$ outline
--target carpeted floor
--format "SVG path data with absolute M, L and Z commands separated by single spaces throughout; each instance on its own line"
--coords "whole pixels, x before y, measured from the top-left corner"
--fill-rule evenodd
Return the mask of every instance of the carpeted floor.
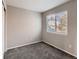
M 57 49 L 46 44 L 42 42 L 34 44 L 24 46 L 17 48 L 12 49 L 7 51 L 6 53 L 5 51 L 4 58 L 5 59 L 76 59 L 76 58 L 61 51 Z

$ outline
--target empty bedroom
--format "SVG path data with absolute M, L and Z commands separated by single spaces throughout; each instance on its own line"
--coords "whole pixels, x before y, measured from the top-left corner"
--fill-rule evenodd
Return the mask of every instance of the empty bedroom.
M 3 6 L 4 24 L 4 33 L 3 31 L 4 37 L 4 46 L 3 50 L 4 54 L 4 59 L 77 59 L 77 0 L 5 0 L 2 1 Z

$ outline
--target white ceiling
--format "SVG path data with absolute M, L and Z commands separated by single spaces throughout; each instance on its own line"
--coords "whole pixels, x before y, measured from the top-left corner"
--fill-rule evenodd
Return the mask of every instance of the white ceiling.
M 39 12 L 43 12 L 55 7 L 64 3 L 68 2 L 70 0 L 6 0 L 8 5 L 21 8 L 34 11 Z

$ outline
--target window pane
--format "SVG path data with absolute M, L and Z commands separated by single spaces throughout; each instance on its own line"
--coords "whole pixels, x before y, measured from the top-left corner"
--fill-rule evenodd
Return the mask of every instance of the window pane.
M 65 12 L 55 13 L 57 14 L 52 14 L 47 16 L 47 30 L 48 32 L 52 32 L 53 34 L 53 32 L 58 33 L 62 33 L 67 34 L 67 11 L 63 11 Z
M 51 15 L 47 17 L 47 24 L 48 30 L 47 28 L 48 32 L 55 32 L 55 15 Z

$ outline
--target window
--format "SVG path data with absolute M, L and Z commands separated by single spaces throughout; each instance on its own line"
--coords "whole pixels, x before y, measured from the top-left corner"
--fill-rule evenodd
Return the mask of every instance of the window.
M 56 33 L 63 34 L 67 34 L 67 11 L 63 11 L 65 12 L 62 12 L 54 14 L 47 15 L 46 20 L 47 18 L 47 32 Z

